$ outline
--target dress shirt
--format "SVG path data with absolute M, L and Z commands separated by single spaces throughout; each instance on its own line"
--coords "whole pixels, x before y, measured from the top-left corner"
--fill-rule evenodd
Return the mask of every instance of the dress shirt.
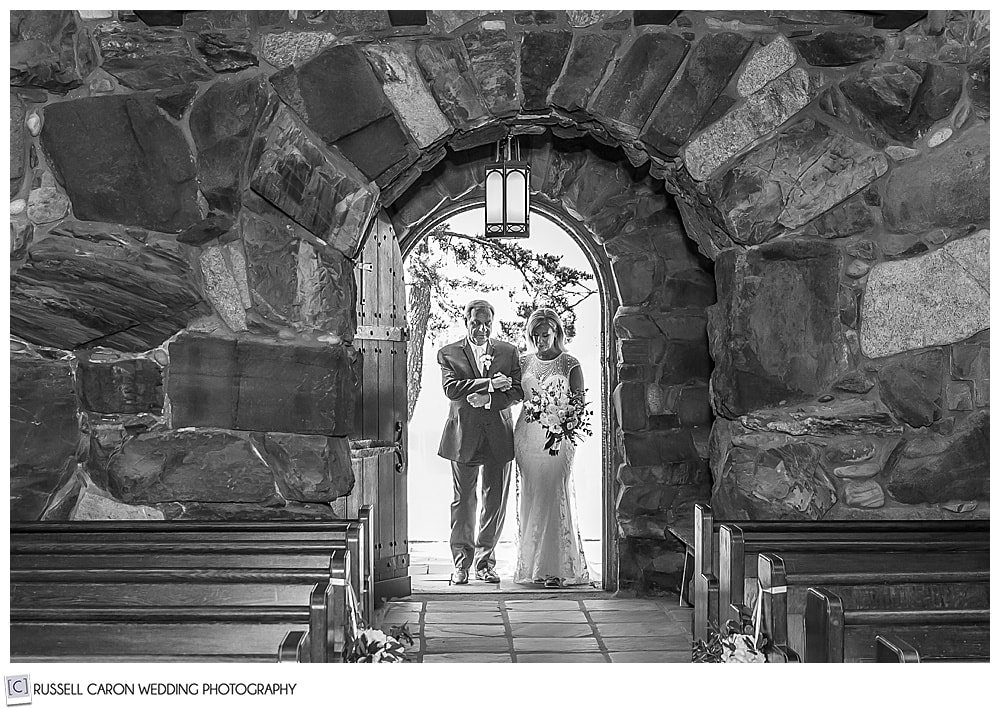
M 484 367 L 482 360 L 487 351 L 488 341 L 480 346 L 475 343 L 470 339 L 466 339 L 472 350 L 476 366 L 483 377 L 487 377 L 487 372 L 488 368 Z M 488 392 L 493 393 L 494 387 L 491 378 L 488 382 Z M 491 396 L 483 407 L 488 409 L 491 403 Z

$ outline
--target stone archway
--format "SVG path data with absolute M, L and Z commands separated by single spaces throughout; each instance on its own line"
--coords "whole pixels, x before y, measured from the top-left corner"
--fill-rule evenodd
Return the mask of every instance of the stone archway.
M 989 14 L 946 11 L 899 31 L 879 28 L 868 14 L 802 11 L 432 11 L 395 16 L 385 11 L 189 11 L 178 28 L 147 27 L 130 11 L 37 11 L 12 14 L 11 230 L 12 393 L 17 407 L 12 432 L 12 520 L 69 515 L 83 482 L 169 515 L 324 515 L 352 484 L 349 436 L 355 386 L 355 259 L 374 229 L 405 231 L 467 186 L 476 151 L 509 134 L 605 143 L 674 197 L 679 220 L 657 189 L 636 201 L 623 163 L 571 159 L 544 147 L 535 154 L 536 174 L 604 249 L 619 277 L 617 395 L 646 406 L 622 408 L 619 446 L 627 465 L 618 496 L 636 515 L 622 518 L 623 544 L 638 563 L 618 575 L 644 589 L 676 585 L 679 556 L 665 543 L 665 484 L 700 486 L 703 460 L 711 461 L 713 503 L 723 516 L 746 518 L 988 517 L 989 325 Z M 705 371 L 693 389 L 660 387 L 661 365 L 685 362 L 683 334 L 706 317 L 674 312 L 674 305 L 705 302 L 704 278 L 671 278 L 659 236 L 684 243 L 685 233 L 713 263 L 716 296 L 707 311 L 712 436 L 682 418 L 705 419 Z M 131 464 L 190 455 L 184 469 Z M 236 463 L 223 472 L 201 468 L 209 453 Z M 271 391 L 276 373 L 287 374 L 290 399 Z
M 653 585 L 657 572 L 651 563 L 675 546 L 666 528 L 690 521 L 692 502 L 707 502 L 710 495 L 707 444 L 712 418 L 707 387 L 711 368 L 706 332 L 705 308 L 715 302 L 710 261 L 696 254 L 693 242 L 687 239 L 671 197 L 643 170 L 630 165 L 622 154 L 592 141 L 558 139 L 546 134 L 521 137 L 521 152 L 532 166 L 532 208 L 561 222 L 586 255 L 597 278 L 602 299 L 602 393 L 606 398 L 603 450 L 603 513 L 604 567 L 609 588 Z M 395 202 L 390 214 L 404 254 L 434 225 L 451 214 L 483 204 L 482 166 L 491 147 L 452 153 Z M 651 540 L 638 545 L 629 539 L 636 536 Z

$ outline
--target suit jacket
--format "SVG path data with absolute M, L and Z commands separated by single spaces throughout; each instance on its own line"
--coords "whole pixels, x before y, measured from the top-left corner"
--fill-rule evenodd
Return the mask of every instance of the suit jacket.
M 487 372 L 480 375 L 474 362 L 473 350 L 466 339 L 441 347 L 436 358 L 442 370 L 442 387 L 450 402 L 449 416 L 444 428 L 438 452 L 439 456 L 461 463 L 480 464 L 492 461 L 508 462 L 514 458 L 512 425 L 510 407 L 523 399 L 518 350 L 511 344 L 490 338 L 485 351 L 493 357 Z M 512 388 L 505 392 L 489 392 L 489 380 L 496 373 L 503 373 L 512 379 Z M 491 402 L 488 408 L 475 408 L 465 400 L 470 393 L 491 394 Z

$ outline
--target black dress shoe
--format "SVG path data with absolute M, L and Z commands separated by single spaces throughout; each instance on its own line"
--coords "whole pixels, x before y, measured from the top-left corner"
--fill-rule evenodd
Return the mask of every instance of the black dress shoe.
M 484 568 L 477 570 L 475 575 L 478 580 L 484 581 L 490 583 L 500 583 L 500 578 L 493 568 Z
M 455 569 L 452 574 L 450 580 L 451 584 L 460 585 L 469 584 L 469 575 L 467 570 L 463 569 Z

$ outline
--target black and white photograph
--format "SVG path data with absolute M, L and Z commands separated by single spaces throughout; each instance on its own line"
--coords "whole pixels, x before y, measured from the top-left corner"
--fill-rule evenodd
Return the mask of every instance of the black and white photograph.
M 10 10 L 10 484 L 8 705 L 162 695 L 172 703 L 240 702 L 278 707 L 337 695 L 295 686 L 298 664 L 558 664 L 569 680 L 556 703 L 588 701 L 587 672 L 564 664 L 630 665 L 600 705 L 648 695 L 659 704 L 688 704 L 671 687 L 725 704 L 725 672 L 635 664 L 989 663 L 990 657 L 990 10 L 479 10 Z M 502 670 L 486 688 L 442 674 L 435 702 L 511 705 L 534 696 L 506 685 L 521 674 Z M 924 708 L 916 685 L 888 669 L 871 697 Z M 782 683 L 836 675 L 760 669 L 776 700 Z M 92 664 L 94 682 L 61 681 L 59 664 Z M 154 675 L 115 675 L 114 668 L 136 662 Z M 315 678 L 349 687 L 347 669 Z

